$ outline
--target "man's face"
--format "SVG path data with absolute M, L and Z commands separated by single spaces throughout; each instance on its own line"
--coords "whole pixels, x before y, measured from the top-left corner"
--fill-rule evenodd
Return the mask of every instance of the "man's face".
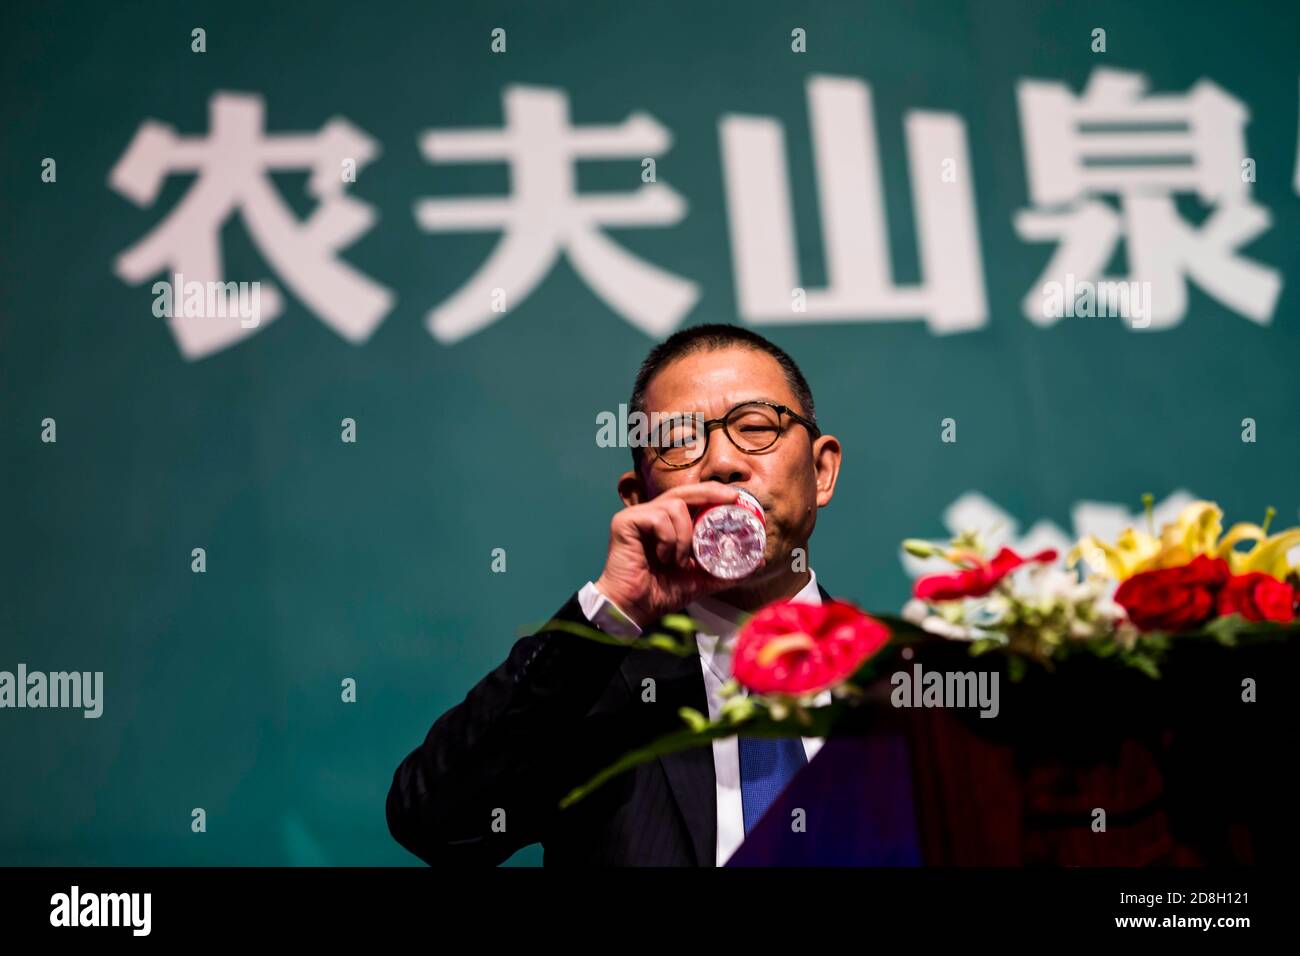
M 639 472 L 644 495 L 623 496 L 630 503 L 647 500 L 674 486 L 715 480 L 742 488 L 755 496 L 764 509 L 766 522 L 766 564 L 750 581 L 764 580 L 791 571 L 792 549 L 805 546 L 815 526 L 817 509 L 831 501 L 841 456 L 837 440 L 827 435 L 815 441 L 806 427 L 784 415 L 785 432 L 771 449 L 749 454 L 734 446 L 721 426 L 712 426 L 704 456 L 686 468 L 669 469 L 647 449 Z M 700 413 L 707 420 L 722 418 L 734 406 L 751 401 L 765 401 L 785 405 L 807 418 L 776 359 L 758 350 L 735 347 L 689 354 L 666 365 L 650 380 L 645 397 L 645 412 L 664 415 Z M 630 471 L 620 483 L 620 491 L 633 488 Z

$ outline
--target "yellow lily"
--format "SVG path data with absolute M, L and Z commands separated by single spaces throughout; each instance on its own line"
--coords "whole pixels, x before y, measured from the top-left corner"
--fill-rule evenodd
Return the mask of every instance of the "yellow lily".
M 1271 508 L 1263 526 L 1239 522 L 1222 535 L 1222 511 L 1214 502 L 1196 501 L 1185 507 L 1174 521 L 1163 526 L 1159 538 L 1130 527 L 1123 531 L 1113 546 L 1092 536 L 1082 537 L 1067 557 L 1071 567 L 1082 557 L 1095 567 L 1100 561 L 1113 578 L 1122 581 L 1142 571 L 1180 566 L 1200 555 L 1217 556 L 1226 560 L 1233 575 L 1259 571 L 1283 581 L 1295 570 L 1288 559 L 1288 552 L 1300 545 L 1300 526 L 1268 537 L 1267 528 L 1272 516 Z M 1255 542 L 1252 547 L 1242 552 L 1236 549 L 1243 542 Z
M 1160 553 L 1156 567 L 1166 568 L 1180 566 L 1189 562 L 1198 555 L 1214 555 L 1222 532 L 1222 511 L 1215 503 L 1207 501 L 1196 501 L 1186 506 L 1172 524 L 1166 524 L 1161 530 Z
M 1081 538 L 1067 556 L 1067 565 L 1073 567 L 1081 557 L 1088 561 L 1094 572 L 1102 571 L 1097 565 L 1098 555 L 1104 561 L 1106 569 L 1113 578 L 1122 581 L 1141 571 L 1154 566 L 1153 562 L 1160 552 L 1160 542 L 1151 535 L 1129 527 L 1120 534 L 1115 545 L 1111 545 L 1091 535 Z
M 1218 555 L 1227 560 L 1232 574 L 1244 574 L 1255 571 L 1264 573 L 1284 581 L 1293 568 L 1287 557 L 1289 551 L 1300 545 L 1300 528 L 1292 528 L 1267 538 L 1265 528 L 1255 524 L 1239 523 L 1232 527 L 1219 544 Z M 1238 551 L 1235 546 L 1242 541 L 1252 541 L 1257 542 L 1247 551 Z

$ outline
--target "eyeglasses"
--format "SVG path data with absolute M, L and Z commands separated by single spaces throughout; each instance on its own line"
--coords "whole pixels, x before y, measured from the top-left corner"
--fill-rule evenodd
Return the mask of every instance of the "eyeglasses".
M 722 425 L 732 443 L 741 451 L 752 454 L 768 450 L 777 443 L 786 430 L 785 417 L 805 426 L 815 440 L 821 433 L 815 423 L 786 406 L 764 401 L 755 401 L 737 405 L 720 418 L 705 421 L 698 415 L 675 415 L 668 418 L 653 434 L 649 445 L 656 458 L 667 468 L 674 469 L 689 467 L 704 457 L 713 425 Z

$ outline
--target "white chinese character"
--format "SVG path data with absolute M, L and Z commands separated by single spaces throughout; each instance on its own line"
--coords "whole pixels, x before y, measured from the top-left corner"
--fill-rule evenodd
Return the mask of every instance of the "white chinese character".
M 756 323 L 924 319 L 935 333 L 969 331 L 987 323 L 987 308 L 974 206 L 974 194 L 964 123 L 954 114 L 912 111 L 905 115 L 908 159 L 919 242 L 921 283 L 907 286 L 894 285 L 870 87 L 860 80 L 830 76 L 810 78 L 807 90 L 828 286 L 798 295 L 800 283 L 782 124 L 773 118 L 729 115 L 720 122 L 729 222 L 740 315 Z
M 440 341 L 450 344 L 477 332 L 498 319 L 504 308 L 495 308 L 505 296 L 507 306 L 524 300 L 548 272 L 564 252 L 583 280 L 616 312 L 649 335 L 659 338 L 673 329 L 698 299 L 698 286 L 635 257 L 601 233 L 602 227 L 667 226 L 681 221 L 688 205 L 669 185 L 644 182 L 637 191 L 579 195 L 576 184 L 577 160 L 654 157 L 668 150 L 672 135 L 648 114 L 633 113 L 620 124 L 571 127 L 566 92 L 546 88 L 511 86 L 503 93 L 505 128 L 428 131 L 420 139 L 420 149 L 431 163 L 508 162 L 512 194 L 505 198 L 420 200 L 414 208 L 419 226 L 430 232 L 502 230 L 502 236 L 489 258 L 465 284 L 427 316 L 428 329 Z
M 150 120 L 141 125 L 128 149 L 109 175 L 109 185 L 141 207 L 152 205 L 169 173 L 197 172 L 197 180 L 173 210 L 151 233 L 118 257 L 114 268 L 120 278 L 135 285 L 166 269 L 202 282 L 219 283 L 224 275 L 220 228 L 238 210 L 254 242 L 275 271 L 309 308 L 340 335 L 354 343 L 364 342 L 393 306 L 393 294 L 334 255 L 369 229 L 377 218 L 370 206 L 344 194 L 344 180 L 378 154 L 377 144 L 342 118 L 331 119 L 317 134 L 265 134 L 263 98 L 255 95 L 216 93 L 211 100 L 209 137 L 179 137 L 172 127 Z M 226 348 L 257 331 L 234 317 L 177 315 L 167 318 L 182 354 L 193 361 Z M 277 170 L 310 170 L 307 192 L 320 202 L 310 217 L 301 223 L 277 192 L 268 174 Z M 273 319 L 283 310 L 282 298 L 273 284 L 263 283 L 261 318 Z
M 1237 255 L 1236 250 L 1267 229 L 1271 221 L 1268 211 L 1250 201 L 1250 184 L 1243 174 L 1245 106 L 1204 78 L 1186 96 L 1144 96 L 1148 81 L 1139 73 L 1097 68 L 1080 99 L 1058 82 L 1021 81 L 1018 90 L 1030 199 L 1039 209 L 1017 212 L 1014 225 L 1022 238 L 1035 241 L 1062 241 L 1036 286 L 1023 300 L 1024 315 L 1040 325 L 1051 325 L 1061 316 L 1044 308 L 1044 290 L 1055 283 L 1085 284 L 1101 276 L 1121 237 L 1125 238 L 1130 282 L 1149 283 L 1152 290 L 1145 323 L 1157 329 L 1177 325 L 1186 313 L 1186 276 L 1222 303 L 1261 325 L 1269 323 L 1282 284 L 1278 271 Z M 1214 211 L 1199 228 L 1180 219 L 1173 196 L 1193 192 Z M 1119 212 L 1102 200 L 1101 196 L 1119 197 Z

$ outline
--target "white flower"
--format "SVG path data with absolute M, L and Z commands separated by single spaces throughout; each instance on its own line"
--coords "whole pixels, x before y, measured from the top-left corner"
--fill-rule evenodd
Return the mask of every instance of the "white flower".
M 924 602 L 914 598 L 907 601 L 902 610 L 901 614 L 902 618 L 910 623 L 919 625 L 930 613 L 928 605 Z
M 956 602 L 946 609 L 947 616 L 933 613 L 925 602 L 914 599 L 908 601 L 903 608 L 902 618 L 920 627 L 925 631 L 948 639 L 973 641 L 984 637 L 995 636 L 982 628 L 961 623 L 965 616 L 966 608 Z

